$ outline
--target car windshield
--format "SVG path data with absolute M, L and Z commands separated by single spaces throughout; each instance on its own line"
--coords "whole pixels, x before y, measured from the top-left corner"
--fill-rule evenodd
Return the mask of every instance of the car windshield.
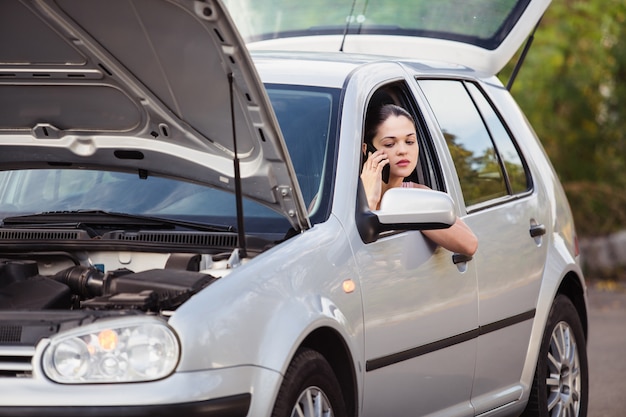
M 0 172 L 0 217 L 50 212 L 67 212 L 93 210 L 153 216 L 219 225 L 237 226 L 235 197 L 232 193 L 202 185 L 155 176 L 141 178 L 136 174 L 99 170 L 53 168 L 45 169 L 13 170 Z M 332 183 L 334 165 L 331 160 L 334 155 L 338 91 L 332 89 L 268 85 L 267 90 L 286 142 L 303 196 L 313 223 L 323 221 L 329 213 L 330 188 Z M 252 233 L 284 233 L 289 227 L 289 222 L 279 214 L 264 206 L 245 198 L 243 203 L 246 231 Z
M 319 0 L 306 2 L 299 0 L 226 0 L 225 2 L 239 30 L 247 42 L 284 37 L 341 34 L 346 30 L 348 34 L 380 34 L 430 37 L 470 43 L 488 49 L 496 49 L 517 21 L 531 0 L 478 0 L 468 1 L 448 0 L 390 0 L 383 2 L 371 2 L 367 0 Z

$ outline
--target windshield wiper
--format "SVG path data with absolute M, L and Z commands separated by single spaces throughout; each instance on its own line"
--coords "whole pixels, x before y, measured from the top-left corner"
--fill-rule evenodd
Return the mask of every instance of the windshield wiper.
M 234 226 L 191 222 L 173 219 L 100 210 L 76 210 L 72 211 L 53 211 L 27 215 L 7 217 L 3 219 L 2 226 L 16 226 L 25 227 L 32 226 L 65 227 L 82 228 L 99 226 L 103 227 L 120 226 L 124 228 L 133 227 L 139 227 L 160 228 L 167 227 L 171 228 L 180 227 L 199 231 L 222 232 L 235 232 Z

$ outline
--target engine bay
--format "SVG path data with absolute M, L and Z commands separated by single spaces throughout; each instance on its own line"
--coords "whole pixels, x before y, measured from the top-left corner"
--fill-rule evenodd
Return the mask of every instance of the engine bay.
M 154 269 L 138 272 L 123 268 L 113 270 L 105 273 L 96 266 L 86 266 L 78 265 L 66 268 L 51 276 L 40 274 L 37 260 L 24 260 L 0 259 L 0 310 L 83 309 L 133 309 L 156 312 L 175 309 L 196 292 L 213 282 L 216 278 L 211 275 L 193 271 L 170 269 Z
M 174 310 L 190 297 L 230 271 L 238 263 L 237 250 L 216 255 L 192 253 L 172 253 L 141 251 L 108 250 L 104 251 L 63 251 L 29 252 L 25 254 L 0 255 L 0 311 L 15 310 L 133 310 L 156 313 Z
M 90 238 L 84 230 L 22 228 L 5 228 L 0 230 L 0 345 L 15 346 L 33 346 L 40 340 L 56 333 L 106 318 L 133 315 L 157 315 L 167 320 L 175 310 L 195 294 L 229 273 L 240 264 L 247 262 L 247 258 L 240 258 L 235 235 L 230 233 L 159 231 L 114 232 Z

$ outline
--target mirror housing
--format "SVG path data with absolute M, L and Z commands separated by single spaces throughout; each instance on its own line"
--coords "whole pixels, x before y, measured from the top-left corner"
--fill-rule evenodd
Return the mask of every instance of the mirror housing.
M 454 202 L 448 194 L 428 189 L 392 188 L 385 193 L 381 201 L 380 209 L 372 212 L 378 217 L 378 221 L 385 230 L 393 230 L 397 229 L 416 230 L 438 229 L 447 228 L 454 224 L 456 217 L 454 210 Z
M 358 201 L 356 215 L 357 228 L 364 243 L 370 243 L 377 240 L 382 232 L 412 230 L 427 230 L 449 228 L 456 220 L 454 202 L 448 194 L 428 189 L 404 188 L 394 188 L 387 191 L 381 202 L 381 210 L 369 211 L 365 192 L 360 182 L 357 194 Z

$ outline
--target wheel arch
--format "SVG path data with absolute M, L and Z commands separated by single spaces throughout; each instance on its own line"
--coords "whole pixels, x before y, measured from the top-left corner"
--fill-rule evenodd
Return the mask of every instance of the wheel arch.
M 354 361 L 347 345 L 339 333 L 333 329 L 328 327 L 322 327 L 316 329 L 307 336 L 302 342 L 300 347 L 306 347 L 317 351 L 324 356 L 329 363 L 335 374 L 342 388 L 342 394 L 344 398 L 348 415 L 356 417 L 358 406 L 358 397 L 356 373 L 353 365 Z
M 570 271 L 563 279 L 555 295 L 562 294 L 566 296 L 571 300 L 579 315 L 583 329 L 585 338 L 587 341 L 588 335 L 588 327 L 587 308 L 585 296 L 585 291 L 580 277 L 575 272 Z
M 524 368 L 521 377 L 521 383 L 524 388 L 524 392 L 521 398 L 523 402 L 528 400 L 536 369 L 539 352 L 539 346 L 545 331 L 545 325 L 553 304 L 559 295 L 567 297 L 572 303 L 580 319 L 583 331 L 583 336 L 587 341 L 588 337 L 588 315 L 586 301 L 586 293 L 584 279 L 581 271 L 575 267 L 571 267 L 564 271 L 564 275 L 545 277 L 538 300 L 537 308 L 532 330 L 531 339 L 528 349 Z

